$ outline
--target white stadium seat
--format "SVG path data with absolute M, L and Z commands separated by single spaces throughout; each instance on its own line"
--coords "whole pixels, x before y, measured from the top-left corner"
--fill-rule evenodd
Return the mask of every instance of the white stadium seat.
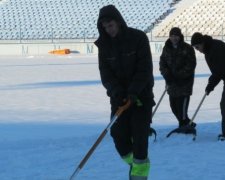
M 187 9 L 185 9 L 179 14 L 175 17 L 166 23 L 161 28 L 162 30 L 158 32 L 157 37 L 163 37 L 167 36 L 168 33 L 171 28 L 175 26 L 179 26 L 183 31 L 185 36 L 192 36 L 193 33 L 197 31 L 201 31 L 202 33 L 211 35 L 218 36 L 222 35 L 222 29 L 224 29 L 225 22 L 225 18 L 224 14 L 225 10 L 225 0 L 196 0 L 196 2 L 191 6 Z
M 117 7 L 125 18 L 128 25 L 132 27 L 144 30 L 148 29 L 154 25 L 160 18 L 164 17 L 171 7 L 172 0 L 160 0 L 160 2 L 153 0 L 130 0 L 128 1 L 114 0 L 40 0 L 36 1 L 32 0 L 6 0 L 0 4 L 0 13 L 1 11 L 0 25 L 1 39 L 16 39 L 20 38 L 31 39 L 38 39 L 49 38 L 50 32 L 53 32 L 52 36 L 56 38 L 68 39 L 83 38 L 85 33 L 86 38 L 97 38 L 98 34 L 96 23 L 97 21 L 99 10 L 103 5 L 113 4 Z M 8 33 L 2 29 L 14 29 L 12 33 Z M 22 37 L 17 35 L 22 31 Z M 53 29 L 49 32 L 48 28 Z M 16 31 L 19 33 L 14 33 Z

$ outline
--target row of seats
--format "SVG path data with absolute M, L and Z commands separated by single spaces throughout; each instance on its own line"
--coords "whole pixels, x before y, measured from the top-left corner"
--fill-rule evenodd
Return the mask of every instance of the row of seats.
M 157 37 L 164 37 L 168 36 L 168 33 L 171 28 L 177 26 L 181 28 L 182 29 L 185 36 L 191 36 L 194 32 L 198 31 L 207 34 L 215 36 L 220 36 L 224 35 L 225 22 L 225 18 L 224 14 L 225 10 L 225 0 L 198 0 L 197 2 L 193 4 L 190 8 L 184 10 L 176 17 L 170 21 L 163 27 L 161 27 L 161 31 L 157 34 Z
M 161 0 L 160 2 L 153 0 L 131 0 L 127 1 L 113 0 L 71 0 L 40 0 L 36 1 L 32 0 L 6 0 L 0 4 L 1 19 L 0 17 L 0 39 L 6 39 L 10 38 L 10 33 L 12 39 L 25 38 L 37 39 L 40 35 L 40 38 L 48 38 L 49 36 L 55 38 L 61 37 L 70 39 L 84 37 L 93 39 L 98 37 L 98 31 L 96 26 L 99 10 L 102 7 L 109 4 L 114 4 L 120 11 L 129 26 L 140 29 L 144 31 L 149 31 L 158 20 L 159 19 L 165 16 L 170 12 L 171 4 L 175 0 Z M 49 32 L 46 28 L 54 29 L 54 33 Z M 13 28 L 13 31 L 9 30 Z

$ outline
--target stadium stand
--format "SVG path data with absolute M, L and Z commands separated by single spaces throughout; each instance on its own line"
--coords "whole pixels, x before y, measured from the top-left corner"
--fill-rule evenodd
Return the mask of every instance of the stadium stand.
M 129 26 L 143 30 L 147 32 L 151 30 L 158 21 L 166 16 L 171 11 L 171 5 L 177 0 L 162 0 L 158 1 L 152 0 L 127 0 L 125 1 L 117 0 L 47 0 L 2 0 L 0 3 L 0 40 L 14 40 L 23 39 L 27 40 L 38 39 L 72 39 L 91 38 L 93 39 L 98 37 L 98 33 L 96 25 L 99 9 L 103 6 L 109 4 L 114 4 L 121 12 Z
M 175 17 L 166 23 L 165 22 L 163 26 L 158 25 L 160 26 L 159 30 L 156 35 L 156 37 L 167 37 L 168 33 L 171 28 L 176 26 L 182 28 L 183 32 L 186 37 L 190 37 L 193 33 L 197 31 L 214 36 L 220 36 L 224 35 L 225 22 L 225 18 L 224 14 L 225 10 L 225 0 L 198 0 L 192 4 L 189 8 L 184 9 Z

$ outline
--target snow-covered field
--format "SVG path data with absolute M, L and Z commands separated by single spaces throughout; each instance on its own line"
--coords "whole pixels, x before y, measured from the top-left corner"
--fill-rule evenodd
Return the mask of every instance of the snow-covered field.
M 0 92 L 1 96 L 0 105 L 0 180 L 68 180 L 71 175 L 87 152 L 108 124 L 110 111 L 109 100 L 101 83 L 98 69 L 97 56 L 92 56 L 70 55 L 72 56 L 24 57 L 0 57 Z M 225 142 L 217 142 L 217 135 L 221 132 L 220 121 L 221 116 L 219 106 L 223 84 L 221 82 L 210 96 L 207 96 L 195 119 L 198 124 L 197 129 L 197 140 L 193 141 L 191 135 L 180 135 L 174 134 L 170 138 L 166 138 L 167 133 L 178 125 L 169 107 L 168 96 L 165 96 L 154 117 L 152 126 L 157 130 L 158 136 L 157 142 L 153 142 L 153 138 L 149 138 L 149 152 L 151 163 L 151 170 L 149 179 L 154 180 L 225 180 Z M 115 150 L 111 137 L 107 134 L 102 142 L 76 177 L 77 180 L 128 180 L 128 167 L 121 160 Z M 203 95 L 209 72 L 203 57 L 198 54 L 194 91 L 190 101 L 189 116 L 192 117 Z M 155 95 L 155 101 L 157 102 L 164 90 L 165 84 L 158 70 L 159 56 L 153 56 L 155 83 L 154 91 Z

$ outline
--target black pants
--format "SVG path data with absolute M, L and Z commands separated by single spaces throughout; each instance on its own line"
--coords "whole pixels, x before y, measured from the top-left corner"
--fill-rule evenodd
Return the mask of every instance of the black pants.
M 222 96 L 220 104 L 222 119 L 222 132 L 224 136 L 225 134 L 225 84 L 224 84 Z
M 170 106 L 173 113 L 176 117 L 179 122 L 179 124 L 182 124 L 185 120 L 186 122 L 190 121 L 190 120 L 187 113 L 188 112 L 188 108 L 190 99 L 190 96 L 185 96 L 175 97 L 169 96 Z
M 112 136 L 117 150 L 120 155 L 120 156 L 124 156 L 132 152 L 135 159 L 146 159 L 148 156 L 148 135 L 152 114 L 152 105 L 148 106 L 144 105 L 145 106 L 138 107 L 134 105 L 131 107 L 122 114 L 113 125 L 111 128 L 111 136 Z M 112 111 L 112 115 L 116 112 Z

